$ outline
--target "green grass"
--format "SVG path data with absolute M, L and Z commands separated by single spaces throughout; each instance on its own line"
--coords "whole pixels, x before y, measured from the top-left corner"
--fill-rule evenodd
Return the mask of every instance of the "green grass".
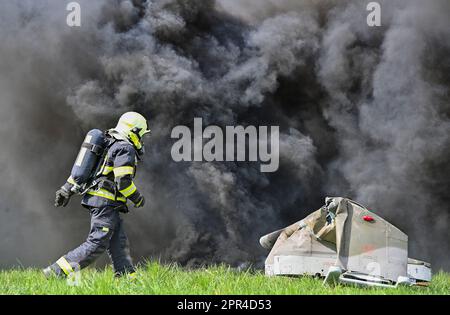
M 359 288 L 343 286 L 329 287 L 324 287 L 321 280 L 308 277 L 295 278 L 279 277 L 268 278 L 260 271 L 253 272 L 249 271 L 240 272 L 225 266 L 188 270 L 173 265 L 165 266 L 155 262 L 150 262 L 138 268 L 138 281 L 132 282 L 125 278 L 118 279 L 113 277 L 112 269 L 108 268 L 102 270 L 88 269 L 81 271 L 81 283 L 77 286 L 69 286 L 65 280 L 53 278 L 49 280 L 45 279 L 40 270 L 32 269 L 19 269 L 4 271 L 0 271 L 0 294 L 62 294 L 66 295 L 77 294 L 97 294 L 126 295 L 130 294 L 147 295 L 163 294 L 167 295 L 178 294 L 184 295 L 215 294 L 233 295 L 237 294 L 248 295 L 259 294 L 263 295 L 270 294 L 339 294 L 344 295 L 377 294 L 385 295 L 392 294 L 450 294 L 450 273 L 440 272 L 434 275 L 432 283 L 429 287 L 418 287 L 391 289 L 369 288 Z

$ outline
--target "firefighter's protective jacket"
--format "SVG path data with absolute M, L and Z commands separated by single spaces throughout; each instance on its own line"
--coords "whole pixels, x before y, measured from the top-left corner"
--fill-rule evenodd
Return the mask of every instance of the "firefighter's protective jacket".
M 100 170 L 100 176 L 97 181 L 100 183 L 93 187 L 83 196 L 82 205 L 86 207 L 93 207 L 97 208 L 107 206 L 119 207 L 127 203 L 127 198 L 137 206 L 142 200 L 141 195 L 133 181 L 136 173 L 137 154 L 135 148 L 131 144 L 126 141 L 108 137 L 110 144 L 106 155 Z M 70 178 L 68 182 L 70 183 Z

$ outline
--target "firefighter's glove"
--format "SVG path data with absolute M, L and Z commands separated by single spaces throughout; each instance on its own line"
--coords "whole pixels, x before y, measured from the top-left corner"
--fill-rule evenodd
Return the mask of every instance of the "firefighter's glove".
M 61 187 L 56 193 L 55 203 L 55 207 L 66 207 L 68 204 L 70 200 L 72 193 L 64 187 Z
M 143 207 L 145 203 L 145 199 L 144 196 L 141 195 L 136 201 L 134 205 L 136 207 L 134 208 L 139 208 Z

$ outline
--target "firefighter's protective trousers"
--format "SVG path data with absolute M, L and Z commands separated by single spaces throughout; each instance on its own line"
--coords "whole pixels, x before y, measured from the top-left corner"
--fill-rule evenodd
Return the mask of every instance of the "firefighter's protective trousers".
M 90 208 L 91 218 L 91 224 L 89 234 L 85 242 L 59 259 L 56 263 L 52 265 L 52 269 L 59 275 L 67 275 L 73 272 L 88 266 L 106 251 L 112 262 L 114 271 L 117 276 L 134 272 L 132 261 L 130 254 L 128 238 L 125 233 L 122 219 L 119 212 L 113 207 L 109 206 L 98 208 Z

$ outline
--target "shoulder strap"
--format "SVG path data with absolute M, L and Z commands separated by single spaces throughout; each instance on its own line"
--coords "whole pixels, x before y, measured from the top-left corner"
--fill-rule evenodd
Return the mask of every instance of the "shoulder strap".
M 109 143 L 105 146 L 107 147 L 102 148 L 101 157 L 99 161 L 94 174 L 94 179 L 98 178 L 102 173 L 107 161 L 107 156 L 108 152 L 112 145 L 116 142 L 115 138 L 110 136 L 108 132 L 106 132 L 108 131 L 104 132 L 106 141 Z
M 82 145 L 83 148 L 86 148 L 98 156 L 102 154 L 104 150 L 104 147 L 97 145 L 85 142 Z

